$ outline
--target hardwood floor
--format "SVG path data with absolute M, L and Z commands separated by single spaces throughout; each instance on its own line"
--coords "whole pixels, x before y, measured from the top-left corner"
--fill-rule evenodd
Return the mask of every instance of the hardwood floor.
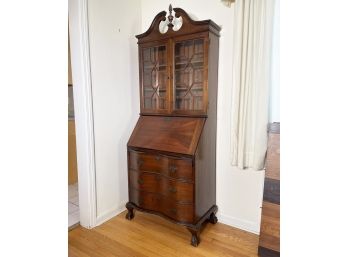
M 129 256 L 139 257 L 152 256 L 178 256 L 183 257 L 208 256 L 257 257 L 258 236 L 223 224 L 218 223 L 214 225 L 207 222 L 201 234 L 201 244 L 197 247 L 190 246 L 190 232 L 181 226 L 173 224 L 165 219 L 149 214 L 135 212 L 135 218 L 130 221 L 125 219 L 126 211 L 121 214 L 98 227 L 90 230 L 84 228 L 80 226 L 74 229 L 69 232 L 69 257 L 97 257 L 120 256 L 124 257 Z

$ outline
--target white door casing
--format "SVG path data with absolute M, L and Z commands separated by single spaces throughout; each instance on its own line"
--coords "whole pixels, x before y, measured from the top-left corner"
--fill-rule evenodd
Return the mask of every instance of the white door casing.
M 96 192 L 95 157 L 93 116 L 92 93 L 89 47 L 88 18 L 88 11 L 87 0 L 69 0 L 69 4 L 68 8 L 69 14 L 69 26 L 71 58 L 71 62 L 73 85 L 74 109 L 75 114 L 76 144 L 78 175 L 79 204 L 80 212 L 80 225 L 86 228 L 92 228 L 96 226 L 97 211 Z

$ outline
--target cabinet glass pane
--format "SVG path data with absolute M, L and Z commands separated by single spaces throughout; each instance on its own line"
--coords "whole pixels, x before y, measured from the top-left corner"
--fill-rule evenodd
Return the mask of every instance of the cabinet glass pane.
M 189 40 L 175 43 L 175 57 L 174 74 L 175 78 L 174 85 L 174 94 L 175 104 L 174 108 L 177 110 L 185 110 L 194 111 L 203 110 L 203 92 L 204 70 L 204 39 L 195 39 L 193 40 Z
M 166 90 L 167 82 L 167 57 L 166 46 L 158 46 L 154 47 L 146 48 L 142 50 L 143 60 L 143 93 L 144 109 L 167 109 L 167 100 L 166 96 L 167 94 Z

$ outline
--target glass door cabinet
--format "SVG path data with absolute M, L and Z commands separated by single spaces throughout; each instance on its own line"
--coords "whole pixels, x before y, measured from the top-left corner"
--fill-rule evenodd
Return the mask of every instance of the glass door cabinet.
M 149 35 L 149 31 L 137 36 L 139 48 L 139 59 L 141 108 L 141 114 L 148 115 L 191 116 L 198 116 L 202 117 L 208 115 L 209 99 L 209 92 L 214 94 L 217 89 L 217 74 L 215 74 L 217 67 L 216 60 L 217 62 L 219 28 L 212 26 L 204 26 L 200 26 L 193 28 L 184 22 L 187 17 L 182 17 L 183 21 L 181 28 L 177 31 L 169 29 L 163 34 L 156 28 L 162 20 L 155 20 L 150 29 L 153 31 Z M 193 23 L 195 23 L 203 25 L 203 21 Z M 208 20 L 212 24 L 212 21 Z

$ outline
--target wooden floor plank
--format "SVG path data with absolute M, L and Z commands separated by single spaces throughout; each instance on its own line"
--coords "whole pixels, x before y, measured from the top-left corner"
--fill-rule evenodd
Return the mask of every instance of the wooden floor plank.
M 115 256 L 150 257 L 154 256 L 173 257 L 179 256 L 182 257 L 220 257 L 224 256 L 241 257 L 257 257 L 258 236 L 220 223 L 214 225 L 207 223 L 204 228 L 201 234 L 201 242 L 197 248 L 190 245 L 190 233 L 183 227 L 172 223 L 160 217 L 146 213 L 136 212 L 134 219 L 130 221 L 125 219 L 125 211 L 119 215 L 98 227 L 90 230 L 84 228 L 80 226 L 70 231 L 69 232 L 69 257 L 111 257 Z

